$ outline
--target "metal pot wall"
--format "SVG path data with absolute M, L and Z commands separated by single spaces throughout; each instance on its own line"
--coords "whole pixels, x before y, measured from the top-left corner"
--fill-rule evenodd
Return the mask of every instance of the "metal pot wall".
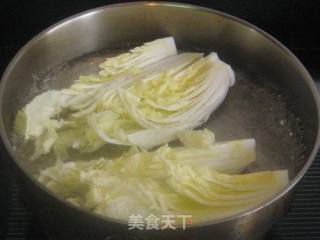
M 48 232 L 55 235 L 57 239 L 172 239 L 176 240 L 181 239 L 260 239 L 271 226 L 283 213 L 288 206 L 291 194 L 295 186 L 308 169 L 314 158 L 319 146 L 319 96 L 312 78 L 293 54 L 279 42 L 263 31 L 239 19 L 217 11 L 190 5 L 167 3 L 139 2 L 107 6 L 82 13 L 62 21 L 40 33 L 20 50 L 7 68 L 2 78 L 0 92 L 0 129 L 3 140 L 18 170 L 20 182 L 26 201 L 33 209 Z M 266 169 L 289 168 L 290 184 L 273 198 L 249 211 L 224 219 L 190 226 L 186 230 L 140 231 L 129 231 L 125 223 L 97 215 L 71 205 L 47 190 L 34 179 L 27 160 L 16 151 L 11 136 L 13 122 L 17 110 L 38 93 L 48 88 L 60 88 L 67 85 L 72 75 L 67 69 L 74 71 L 74 66 L 83 66 L 102 52 L 127 50 L 129 46 L 167 36 L 174 36 L 178 46 L 181 50 L 189 49 L 207 52 L 216 51 L 220 57 L 236 69 L 236 76 L 239 83 L 218 111 L 209 121 L 206 126 L 215 130 L 222 139 L 251 136 L 257 138 L 258 148 L 258 162 L 257 169 Z M 278 119 L 288 121 L 289 129 L 294 131 L 291 135 L 278 124 Z M 283 96 L 277 100 L 278 95 Z

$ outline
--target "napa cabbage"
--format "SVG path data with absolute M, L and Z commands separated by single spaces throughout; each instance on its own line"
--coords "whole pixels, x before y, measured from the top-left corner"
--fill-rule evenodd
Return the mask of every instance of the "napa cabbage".
M 218 143 L 213 143 L 209 146 L 191 147 L 184 146 L 174 147 L 164 145 L 153 151 L 143 151 L 133 147 L 118 158 L 101 158 L 96 160 L 84 161 L 57 162 L 54 166 L 41 170 L 38 179 L 49 188 L 63 198 L 79 206 L 90 210 L 99 214 L 125 220 L 132 214 L 141 214 L 145 216 L 152 214 L 192 214 L 195 222 L 207 219 L 217 219 L 229 216 L 260 204 L 282 189 L 288 182 L 288 174 L 286 170 L 258 172 L 238 175 L 254 160 L 255 152 L 254 140 L 250 139 L 241 140 Z M 239 159 L 235 162 L 231 155 L 239 155 Z M 222 161 L 221 157 L 224 153 L 226 157 Z M 245 157 L 251 157 L 250 162 Z M 230 175 L 231 171 L 234 175 Z
M 60 90 L 51 90 L 38 95 L 17 114 L 15 127 L 16 131 L 24 136 L 26 140 L 34 142 L 35 150 L 32 159 L 36 159 L 42 155 L 53 152 L 59 160 L 68 159 L 71 149 L 83 152 L 93 152 L 108 144 L 127 146 L 134 146 L 148 150 L 176 139 L 185 131 L 189 131 L 203 124 L 225 98 L 229 88 L 234 84 L 235 78 L 231 67 L 219 59 L 216 53 L 212 53 L 204 57 L 202 53 L 188 52 L 178 54 L 173 37 L 160 39 L 150 42 L 114 57 L 107 58 L 100 66 L 100 72 L 96 75 L 81 76 L 68 88 Z

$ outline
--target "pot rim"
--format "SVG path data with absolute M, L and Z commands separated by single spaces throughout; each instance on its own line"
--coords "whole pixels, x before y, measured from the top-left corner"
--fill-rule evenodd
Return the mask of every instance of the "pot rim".
M 120 8 L 130 6 L 168 7 L 177 8 L 188 8 L 193 11 L 202 12 L 218 15 L 238 23 L 257 32 L 269 40 L 291 58 L 291 59 L 299 70 L 304 74 L 306 83 L 309 87 L 316 105 L 318 120 L 320 120 L 320 96 L 318 90 L 314 81 L 303 65 L 291 51 L 275 38 L 266 32 L 242 19 L 220 11 L 191 4 L 178 3 L 172 2 L 135 1 L 137 2 L 132 2 L 112 4 L 95 8 L 75 14 L 56 23 L 50 26 L 39 33 L 30 40 L 18 51 L 5 70 L 0 83 L 0 114 L 3 111 L 2 100 L 8 78 L 12 70 L 23 54 L 28 51 L 31 45 L 39 39 L 45 34 L 65 24 L 83 17 L 114 8 Z M 271 198 L 256 206 L 249 209 L 228 217 L 216 220 L 210 220 L 188 226 L 188 229 L 198 227 L 234 221 L 238 219 L 257 212 L 262 209 L 267 207 L 274 203 L 289 193 L 305 174 L 311 165 L 317 154 L 320 144 L 320 121 L 318 121 L 317 134 L 313 148 L 305 164 L 295 177 L 290 181 L 288 185 Z M 51 197 L 63 204 L 83 213 L 87 214 L 104 221 L 110 221 L 122 224 L 128 224 L 125 221 L 97 214 L 85 209 L 70 203 L 54 193 L 42 184 L 33 176 L 29 174 L 18 160 L 14 149 L 10 143 L 8 135 L 4 128 L 4 123 L 3 114 L 1 114 L 0 121 L 0 134 L 5 146 L 9 153 L 12 159 L 18 167 L 34 184 Z

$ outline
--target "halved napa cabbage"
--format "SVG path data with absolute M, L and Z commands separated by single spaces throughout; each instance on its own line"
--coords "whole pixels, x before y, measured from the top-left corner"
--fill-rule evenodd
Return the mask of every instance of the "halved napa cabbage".
M 230 175 L 226 174 L 235 163 L 233 159 L 227 157 L 221 162 L 221 145 L 225 145 L 223 149 L 227 155 L 233 155 L 229 152 L 239 153 L 240 159 L 237 164 L 243 166 L 237 169 L 244 169 L 252 161 L 245 161 L 240 155 L 254 157 L 255 148 L 251 140 L 238 140 L 238 148 L 234 147 L 236 141 L 213 144 L 206 148 L 170 147 L 165 145 L 152 152 L 141 151 L 136 148 L 132 148 L 121 156 L 114 159 L 101 159 L 89 161 L 59 162 L 56 165 L 40 171 L 39 180 L 53 191 L 65 199 L 79 206 L 103 215 L 125 220 L 132 214 L 141 214 L 145 216 L 152 214 L 192 214 L 194 221 L 223 218 L 235 214 L 262 203 L 285 186 L 288 182 L 287 170 L 262 172 L 239 175 Z M 196 163 L 205 156 L 207 157 L 207 165 Z M 188 154 L 194 158 L 193 162 L 185 158 Z M 222 163 L 226 166 L 221 168 Z
M 229 87 L 234 84 L 234 74 L 230 66 L 221 61 L 216 54 L 212 53 L 205 57 L 200 53 L 185 53 L 177 54 L 174 39 L 170 37 L 149 42 L 126 53 L 108 59 L 100 65 L 101 69 L 98 75 L 82 76 L 68 89 L 48 91 L 34 98 L 22 111 L 25 117 L 21 113 L 17 114 L 16 126 L 17 132 L 23 132 L 24 138 L 32 140 L 35 144 L 35 152 L 32 157 L 33 159 L 53 151 L 60 160 L 68 159 L 68 150 L 74 149 L 78 151 L 92 152 L 107 144 L 114 144 L 126 146 L 135 146 L 148 150 L 176 139 L 183 131 L 190 130 L 204 123 L 212 112 L 219 106 L 227 94 Z M 20 130 L 25 126 L 25 131 Z

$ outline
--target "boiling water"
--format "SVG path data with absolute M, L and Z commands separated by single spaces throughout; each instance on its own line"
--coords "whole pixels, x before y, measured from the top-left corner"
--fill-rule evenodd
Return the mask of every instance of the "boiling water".
M 223 104 L 214 112 L 209 120 L 204 126 L 215 133 L 217 141 L 231 140 L 245 138 L 255 138 L 257 145 L 257 159 L 255 163 L 251 165 L 248 171 L 264 170 L 271 169 L 285 169 L 289 168 L 290 176 L 294 176 L 299 166 L 304 164 L 303 157 L 304 147 L 301 140 L 302 133 L 299 129 L 299 118 L 295 116 L 288 105 L 290 98 L 283 93 L 277 86 L 272 84 L 266 79 L 243 72 L 241 69 L 235 69 L 236 75 L 236 83 L 230 90 Z M 73 80 L 77 79 L 81 75 L 93 73 L 97 73 L 99 63 L 103 62 L 106 56 L 110 57 L 121 52 L 119 51 L 100 51 L 102 52 L 86 55 L 64 64 L 61 64 L 35 77 L 35 83 L 26 98 L 26 102 L 30 100 L 34 96 L 48 89 L 59 89 L 70 86 Z M 30 172 L 35 173 L 42 168 L 51 165 L 53 161 L 53 156 L 47 156 L 32 162 L 27 160 L 33 150 L 32 144 L 27 144 L 13 136 L 14 143 L 20 157 L 19 159 L 25 159 L 24 164 Z M 111 156 L 115 156 L 121 152 L 124 148 L 114 145 L 109 145 L 94 155 L 76 155 L 77 158 L 90 159 L 98 156 L 107 154 Z

